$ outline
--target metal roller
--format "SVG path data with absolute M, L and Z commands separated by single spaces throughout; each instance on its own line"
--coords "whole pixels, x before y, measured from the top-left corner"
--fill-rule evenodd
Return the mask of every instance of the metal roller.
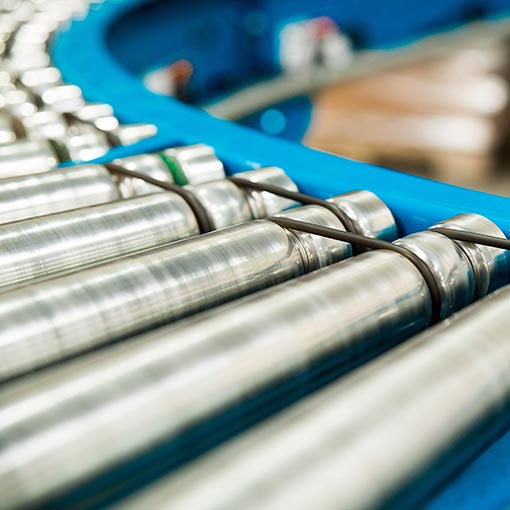
M 189 191 L 203 206 L 209 221 L 213 229 L 219 229 L 253 219 L 258 219 L 269 216 L 286 208 L 294 206 L 296 202 L 285 199 L 275 199 L 274 195 L 264 192 L 252 191 L 248 192 L 239 188 L 233 183 L 225 179 L 224 179 L 183 188 Z M 291 191 L 298 191 L 297 186 L 285 173 L 282 169 L 270 167 L 249 171 L 250 179 L 269 184 L 277 185 L 284 189 Z
M 225 176 L 225 171 L 222 163 L 217 157 L 212 147 L 202 144 L 196 144 L 196 145 L 172 148 L 164 150 L 160 154 L 172 173 L 176 183 L 182 185 L 197 185 L 206 182 L 223 179 Z
M 44 215 L 113 201 L 121 198 L 117 184 L 110 174 L 104 167 L 97 165 L 83 165 L 76 167 L 58 170 L 35 175 L 23 176 L 11 179 L 0 179 L 0 224 L 11 222 Z
M 110 149 L 110 145 L 105 134 L 91 126 L 85 125 L 79 125 L 69 129 L 66 137 L 52 140 L 53 147 L 61 162 L 74 161 L 78 162 L 82 161 L 86 162 L 100 157 L 106 154 Z
M 75 167 L 8 179 L 0 179 L 0 224 L 79 208 L 147 194 L 162 191 L 162 188 L 151 185 L 139 179 L 126 176 L 112 176 L 104 167 L 97 165 L 80 165 Z M 173 177 L 158 155 L 144 154 L 115 160 L 114 163 L 167 183 L 173 183 Z M 12 159 L 12 165 L 18 164 L 15 153 Z M 0 146 L 0 157 L 2 152 L 2 146 Z M 0 172 L 2 167 L 0 158 Z
M 229 181 L 224 179 L 205 184 L 200 184 L 196 186 L 184 186 L 203 206 L 212 230 L 216 230 L 252 219 L 251 212 L 245 195 L 242 190 Z
M 266 192 L 259 192 L 246 188 L 244 192 L 248 198 L 249 206 L 253 217 L 257 218 L 270 216 L 295 205 L 291 200 Z M 260 169 L 243 172 L 235 175 L 251 182 L 262 182 L 271 184 L 285 189 L 289 191 L 298 191 L 296 184 L 290 185 L 287 177 L 285 173 L 282 169 L 275 167 L 266 167 L 264 174 L 260 174 Z M 388 208 L 384 204 L 385 209 L 389 212 Z M 395 224 L 393 218 L 391 223 Z M 395 234 L 394 240 L 398 236 Z
M 475 297 L 479 298 L 500 287 L 509 280 L 510 264 L 504 262 L 508 256 L 508 252 L 480 244 L 476 244 L 464 242 L 456 241 L 456 244 L 463 250 L 470 261 L 476 274 L 476 280 Z M 483 216 L 472 214 L 462 214 L 438 224 L 434 228 L 441 227 L 470 232 L 476 232 L 505 239 L 504 233 L 493 223 Z
M 23 90 L 19 90 L 12 86 L 6 86 L 0 94 L 0 107 L 13 118 L 18 119 L 22 119 L 31 116 L 37 111 L 37 107 L 28 93 Z
M 138 172 L 163 182 L 174 183 L 174 180 L 168 168 L 160 157 L 154 154 L 143 154 L 129 157 L 117 159 L 111 162 L 128 170 Z M 142 180 L 118 174 L 117 178 L 121 194 L 123 198 L 146 195 L 150 193 L 165 192 L 162 188 L 150 184 Z
M 60 273 L 78 270 L 86 266 L 94 265 L 201 233 L 192 210 L 177 193 L 165 192 L 52 215 L 27 220 L 0 227 L 0 292 L 31 283 L 38 278 L 54 276 Z M 229 226 L 256 218 L 244 213 L 249 210 L 246 196 L 231 182 L 223 180 L 197 186 L 196 196 L 203 206 L 214 213 L 217 228 Z M 124 178 L 119 185 L 125 194 L 151 191 L 145 187 L 139 185 L 140 179 Z M 274 173 L 262 169 L 257 170 L 259 181 L 274 180 Z M 294 183 L 280 170 L 279 182 L 286 181 L 288 187 L 295 187 Z M 149 173 L 154 173 L 154 167 L 148 164 L 142 167 Z M 143 156 L 136 159 L 140 166 L 147 161 Z M 233 190 L 238 201 L 227 200 Z M 151 156 L 147 162 L 152 163 L 157 156 Z M 156 168 L 158 172 L 162 170 L 170 177 L 168 170 Z M 225 193 L 217 192 L 226 185 Z M 187 187 L 190 192 L 195 187 Z
M 360 190 L 333 197 L 327 200 L 332 202 L 341 208 L 354 225 L 358 226 L 358 232 L 363 235 L 369 237 L 373 237 L 391 242 L 398 237 L 396 224 L 394 220 L 390 219 L 391 213 L 386 204 L 373 193 L 365 190 Z
M 65 138 L 67 134 L 68 126 L 63 116 L 57 113 L 50 111 L 45 110 L 36 112 L 32 115 L 23 117 L 17 121 L 17 135 L 21 138 L 26 138 L 35 141 L 54 139 L 60 139 Z
M 129 145 L 136 143 L 147 138 L 154 137 L 157 133 L 157 127 L 155 124 L 147 123 L 141 123 L 125 125 L 119 125 L 115 127 L 104 129 L 101 122 L 96 122 L 95 124 L 96 128 L 105 133 L 106 136 L 109 142 L 112 146 Z
M 31 141 L 53 141 L 50 153 L 60 161 L 89 161 L 106 153 L 111 146 L 132 144 L 157 134 L 157 127 L 149 123 L 121 125 L 109 105 L 98 106 L 87 103 L 79 86 L 63 81 L 59 70 L 52 66 L 48 52 L 48 44 L 52 34 L 75 14 L 87 12 L 89 2 L 77 2 L 58 3 L 58 9 L 48 8 L 52 2 L 25 2 L 2 13 L 2 21 L 0 25 L 0 51 L 5 57 L 2 63 L 2 78 L 0 82 L 0 107 L 9 113 L 16 126 L 15 130 L 0 129 L 0 143 L 14 143 L 13 139 L 26 137 Z M 23 175 L 48 170 L 57 164 L 33 167 L 25 156 L 19 158 L 16 173 L 8 173 L 3 176 Z M 17 13 L 26 5 L 33 6 L 34 10 L 28 11 L 19 18 Z M 25 151 L 18 143 L 11 149 L 16 153 Z M 45 153 L 44 143 L 32 151 L 38 153 Z M 2 156 L 0 152 L 0 168 Z
M 41 141 L 17 140 L 17 141 L 0 145 L 0 179 L 16 176 L 46 172 L 57 167 L 58 161 L 56 154 L 49 142 L 45 141 Z
M 474 298 L 475 278 L 474 269 L 468 258 L 456 243 L 442 235 L 430 230 L 413 234 L 402 239 L 395 241 L 395 244 L 406 247 L 422 259 L 432 269 L 436 276 L 436 280 L 439 287 L 441 299 L 440 319 L 443 319 L 472 302 Z
M 150 508 L 154 510 L 203 509 L 307 509 L 327 510 L 342 508 L 353 510 L 405 509 L 421 507 L 425 498 L 461 466 L 510 426 L 510 374 L 508 367 L 510 360 L 510 288 L 506 287 L 378 359 L 349 377 L 339 381 L 210 454 L 179 473 L 162 480 L 118 504 L 117 508 Z
M 0 111 L 0 145 L 14 141 L 16 139 L 16 135 L 11 118 L 9 115 L 4 112 Z
M 102 129 L 117 127 L 119 124 L 118 120 L 114 115 L 113 109 L 110 104 L 100 103 L 87 103 L 81 108 L 73 112 L 72 115 L 67 115 L 70 122 L 76 120 L 87 123 L 91 123 L 97 127 L 101 125 Z
M 217 309 L 139 337 L 28 380 L 18 388 L 14 386 L 3 395 L 7 419 L 0 426 L 0 433 L 11 446 L 0 458 L 5 471 L 0 477 L 0 486 L 6 495 L 4 506 L 11 509 L 45 503 L 85 482 L 99 477 L 108 471 L 171 440 L 270 388 L 274 388 L 291 377 L 334 359 L 336 370 L 361 361 L 427 327 L 431 319 L 432 303 L 422 275 L 411 262 L 399 254 L 382 250 L 365 254 Z M 23 361 L 30 352 L 48 352 L 48 343 L 38 348 L 32 339 L 30 351 L 17 351 Z M 425 253 L 434 250 L 426 237 L 420 246 Z M 73 342 L 83 327 L 75 321 Z M 69 457 L 81 459 L 71 465 L 63 460 Z M 163 459 L 151 456 L 151 466 Z M 228 423 L 216 421 L 218 427 L 227 427 Z M 251 235 L 243 242 L 254 241 L 256 235 Z M 256 222 L 249 228 L 257 228 L 264 222 Z M 215 430 L 212 424 L 207 433 L 214 435 Z M 92 408 L 79 402 L 94 402 Z M 42 338 L 40 321 L 37 339 Z M 187 250 L 187 258 L 197 250 Z M 296 380 L 306 384 L 306 376 Z M 269 237 L 275 241 L 276 229 Z M 242 413 L 232 413 L 242 420 Z M 34 316 L 25 310 L 24 317 Z M 65 426 L 66 434 L 58 431 Z
M 198 234 L 199 230 L 193 213 L 184 200 L 175 193 L 166 193 L 145 196 L 19 222 L 0 228 L 0 292 L 28 284 L 38 278 L 51 276 L 68 271 L 74 271 L 89 265 L 93 265 Z
M 310 245 L 304 247 L 299 237 L 269 221 L 258 220 L 193 238 L 76 273 L 5 293 L 0 296 L 0 320 L 3 326 L 0 332 L 0 380 L 19 375 L 41 366 L 135 333 L 200 311 L 302 275 L 314 263 L 306 258 Z M 350 245 L 314 236 L 317 242 L 316 249 L 328 249 L 331 255 L 321 259 L 334 261 L 349 257 L 352 253 Z M 344 229 L 334 213 L 317 206 L 305 206 L 311 222 L 315 221 L 318 214 L 323 225 Z
M 22 87 L 27 89 L 34 94 L 40 95 L 48 88 L 63 83 L 60 71 L 55 67 L 44 67 L 42 68 L 29 70 L 20 75 L 18 80 Z

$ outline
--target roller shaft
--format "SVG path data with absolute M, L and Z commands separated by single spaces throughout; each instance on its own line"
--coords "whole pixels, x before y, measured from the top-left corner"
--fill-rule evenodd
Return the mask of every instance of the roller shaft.
M 32 282 L 36 279 L 82 268 L 87 265 L 95 264 L 192 236 L 199 233 L 197 224 L 192 212 L 182 198 L 172 193 L 159 193 L 153 195 L 57 214 L 7 225 L 0 227 L 0 292 Z
M 353 510 L 405 509 L 416 508 L 427 495 L 472 456 L 510 426 L 510 338 L 510 288 L 507 287 L 373 362 L 348 378 L 337 382 L 187 468 L 120 504 L 118 508 L 185 509 L 280 509 L 285 508 L 330 510 L 338 508 Z
M 169 329 L 164 329 L 126 344 L 113 347 L 104 354 L 77 361 L 33 380 L 27 387 L 0 396 L 5 403 L 3 416 L 0 420 L 0 437 L 11 446 L 0 453 L 0 488 L 4 496 L 0 508 L 17 508 L 53 497 L 159 444 L 267 387 L 304 368 L 312 361 L 342 349 L 344 362 L 363 356 L 383 342 L 389 343 L 424 328 L 430 318 L 430 300 L 421 275 L 410 262 L 395 253 L 379 252 L 361 255 L 349 263 L 343 263 L 243 301 Z M 66 428 L 66 435 L 59 432 L 61 426 Z M 70 457 L 81 462 L 66 462 Z
M 75 168 L 58 170 L 41 174 L 0 180 L 0 224 L 36 217 L 44 215 L 113 201 L 121 198 L 117 185 L 108 171 L 100 166 L 89 165 Z
M 0 319 L 2 326 L 0 333 L 0 380 L 135 333 L 182 317 L 290 279 L 317 268 L 307 259 L 306 246 L 293 234 L 270 222 L 256 221 L 173 244 L 107 264 L 2 294 L 0 298 Z M 350 245 L 333 241 L 326 244 L 319 238 L 324 253 L 319 262 L 326 265 L 351 255 Z M 327 211 L 319 209 L 319 218 L 339 228 L 343 228 L 337 218 Z

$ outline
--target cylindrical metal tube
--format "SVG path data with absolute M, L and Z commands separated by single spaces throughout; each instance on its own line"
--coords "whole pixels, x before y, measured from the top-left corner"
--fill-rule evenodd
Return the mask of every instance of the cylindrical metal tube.
M 16 140 L 16 134 L 11 117 L 0 109 L 0 145 L 7 143 L 11 143 Z
M 12 406 L 7 406 L 9 419 L 0 430 L 8 439 L 10 419 L 17 423 L 17 430 L 27 430 L 26 436 L 9 450 L 2 462 L 10 476 L 17 468 L 23 471 L 15 480 L 25 480 L 29 487 L 14 486 L 6 473 L 4 478 L 10 506 L 33 505 L 36 501 L 48 499 L 109 469 L 236 406 L 239 402 L 305 371 L 308 367 L 333 359 L 337 368 L 359 361 L 426 327 L 431 319 L 431 299 L 423 278 L 414 265 L 401 255 L 392 252 L 381 251 L 362 255 L 350 262 L 336 265 L 297 280 L 144 336 L 32 379 L 24 389 L 12 391 Z M 58 311 L 72 301 L 81 302 L 81 311 L 96 306 L 102 309 L 103 327 L 117 324 L 117 332 L 136 314 L 138 307 L 128 314 L 127 304 L 120 304 L 125 313 L 106 318 L 104 314 L 114 310 L 101 301 L 101 295 L 81 297 L 52 284 L 52 296 L 38 298 L 53 309 L 50 315 L 61 331 L 52 344 L 35 343 L 46 335 L 40 331 L 44 320 L 37 321 L 37 331 L 9 360 L 26 359 L 32 352 L 45 351 L 66 336 L 65 318 L 73 313 L 69 307 L 57 316 Z M 260 221 L 235 228 L 238 234 L 248 226 L 252 230 L 243 237 L 244 257 L 229 249 L 237 271 L 241 270 L 241 259 L 260 252 L 254 248 L 258 234 L 254 229 L 270 224 Z M 73 344 L 82 342 L 84 326 L 94 324 L 94 316 L 89 313 L 83 323 L 72 320 Z M 193 262 L 191 256 L 201 252 L 196 245 L 172 256 L 177 268 Z M 214 268 L 220 261 L 220 243 L 215 242 L 204 250 L 204 256 L 216 262 L 197 266 Z M 430 258 L 432 253 L 441 253 L 427 235 L 421 242 L 415 238 L 412 244 Z M 58 469 L 55 462 L 62 454 L 81 459 L 80 463 Z M 304 246 L 303 238 L 295 237 L 302 251 L 293 260 L 297 267 L 310 246 Z M 197 276 L 209 282 L 208 292 L 212 295 L 211 282 L 221 283 L 218 274 Z M 267 233 L 267 242 L 276 242 L 278 229 Z M 196 292 L 189 278 L 185 288 L 191 298 Z M 58 428 L 64 415 L 68 440 Z M 448 262 L 459 262 L 448 257 L 437 266 L 443 272 Z M 39 309 L 23 310 L 22 317 L 33 317 Z M 115 430 L 116 441 L 105 448 L 111 436 L 109 430 Z M 173 312 L 186 302 L 175 298 Z M 79 402 L 94 402 L 94 408 L 80 406 Z M 51 306 L 54 294 L 59 295 L 58 306 Z M 219 238 L 226 230 L 202 238 Z M 44 477 L 34 477 L 31 470 L 44 472 Z M 52 458 L 52 471 L 43 467 Z M 158 275 L 158 282 L 165 283 L 162 270 Z M 279 256 L 276 264 L 281 271 L 283 261 Z M 285 234 L 284 249 L 292 237 Z M 19 463 L 25 450 L 30 457 Z M 245 280 L 238 276 L 235 281 L 241 286 Z M 463 287 L 464 279 L 451 282 Z M 24 448 L 24 441 L 30 442 L 32 449 Z M 9 364 L 8 350 L 2 359 Z M 9 338 L 20 336 L 14 329 Z M 179 284 L 172 286 L 179 296 Z M 110 291 L 109 298 L 120 299 Z M 437 233 L 437 238 L 452 242 Z M 307 206 L 315 213 L 317 206 Z M 144 298 L 154 293 L 145 291 Z M 47 441 L 50 436 L 60 440 Z
M 373 362 L 351 376 L 335 383 L 283 413 L 269 420 L 175 475 L 162 480 L 138 495 L 121 502 L 118 508 L 193 509 L 321 509 L 378 510 L 383 508 L 402 509 L 416 508 L 426 496 L 472 456 L 510 426 L 510 336 L 510 288 L 507 287 Z
M 79 272 L 5 293 L 0 296 L 0 380 L 15 376 L 46 364 L 158 325 L 169 322 L 301 275 L 308 265 L 298 239 L 290 233 L 273 223 L 261 220 L 222 230 Z M 332 241 L 329 246 L 338 261 L 351 255 L 350 245 Z M 336 216 L 324 209 L 321 219 L 329 226 L 343 228 Z
M 176 183 L 182 185 L 197 185 L 206 182 L 223 179 L 226 176 L 222 162 L 217 158 L 213 148 L 204 144 L 197 144 L 195 145 L 171 148 L 164 150 L 160 155 L 171 171 Z
M 251 213 L 246 197 L 241 189 L 240 189 L 228 180 L 223 179 L 207 183 L 203 183 L 195 186 L 186 186 L 185 189 L 195 197 L 203 206 L 212 229 L 215 230 L 253 219 Z
M 53 276 L 60 273 L 103 262 L 199 234 L 198 224 L 192 210 L 178 194 L 166 192 L 158 196 L 151 195 L 32 219 L 0 227 L 0 292 L 26 284 L 38 278 Z M 193 193 L 208 212 L 215 229 L 232 225 L 252 219 L 246 197 L 234 184 L 226 180 L 186 188 Z M 119 185 L 125 194 L 150 193 L 150 189 L 140 184 L 140 179 L 126 178 L 119 181 Z M 141 165 L 145 158 L 137 160 L 140 171 L 150 175 L 161 170 L 151 164 Z M 265 171 L 257 170 L 260 180 L 264 181 Z M 296 186 L 284 173 L 288 186 Z M 155 163 L 150 157 L 148 163 Z
M 270 216 L 290 207 L 296 204 L 290 200 L 270 193 L 253 190 L 248 187 L 242 190 L 248 198 L 248 202 L 254 218 L 258 218 Z M 267 167 L 263 169 L 245 171 L 235 175 L 241 177 L 246 180 L 253 182 L 262 182 L 271 184 L 285 189 L 289 191 L 298 191 L 297 187 L 293 182 L 289 186 L 289 180 L 285 173 L 282 169 L 275 167 Z
M 113 163 L 131 171 L 136 171 L 163 182 L 174 183 L 174 180 L 168 168 L 159 156 L 154 154 L 143 154 L 114 160 Z M 117 178 L 122 196 L 126 198 L 145 195 L 151 193 L 164 192 L 164 189 L 150 184 L 142 180 L 118 174 Z
M 391 212 L 383 201 L 378 198 L 374 193 L 364 190 L 359 190 L 333 197 L 327 200 L 341 208 L 343 212 L 347 215 L 353 224 L 357 226 L 359 233 L 369 237 L 373 237 L 391 242 L 398 238 L 396 223 Z
M 464 252 L 457 244 L 444 236 L 429 230 L 430 231 L 419 232 L 398 240 L 394 242 L 412 251 L 426 263 L 433 270 L 440 290 L 441 300 L 440 318 L 443 319 L 472 302 L 474 297 L 475 277 L 473 267 Z M 497 253 L 505 251 L 499 249 Z
M 472 265 L 474 270 L 477 283 L 475 290 L 475 297 L 479 298 L 499 287 L 508 281 L 510 272 L 510 252 L 479 244 L 456 241 L 455 242 L 463 251 Z M 431 228 L 442 227 L 463 231 L 475 232 L 505 239 L 504 233 L 500 230 L 498 226 L 484 217 L 476 214 L 462 214 L 439 223 Z
M 111 149 L 107 139 L 104 134 L 92 126 L 84 124 L 75 126 L 71 129 L 66 137 L 52 141 L 60 162 L 71 161 L 77 162 L 86 161 L 90 161 L 106 154 Z
M 37 376 L 23 389 L 0 394 L 4 403 L 0 424 L 0 436 L 9 447 L 0 452 L 0 488 L 3 494 L 0 508 L 13 509 L 41 502 L 147 450 L 234 405 L 307 366 L 314 359 L 321 358 L 343 348 L 346 362 L 375 347 L 379 342 L 409 335 L 425 327 L 431 316 L 430 298 L 422 277 L 413 265 L 397 253 L 378 252 L 361 255 L 350 262 L 339 264 L 266 292 L 261 293 L 169 328 L 165 328 L 127 343 Z M 81 332 L 81 325 L 74 322 L 74 332 Z M 279 231 L 272 229 L 272 243 Z M 60 433 L 61 427 L 66 427 L 66 433 Z M 247 255 L 256 253 L 248 248 Z
M 181 197 L 173 193 L 157 194 L 140 197 L 19 222 L 0 227 L 0 292 L 26 284 L 40 277 L 45 277 L 95 264 L 199 234 L 197 222 L 190 208 Z
M 0 179 L 0 224 L 41 216 L 48 214 L 114 201 L 121 198 L 117 184 L 110 174 L 104 167 L 97 165 L 85 165 L 77 167 L 58 170 L 36 175 L 24 176 L 11 179 Z
M 0 179 L 45 172 L 56 168 L 58 161 L 56 154 L 51 145 L 46 141 L 41 141 L 17 140 L 17 141 L 0 145 Z

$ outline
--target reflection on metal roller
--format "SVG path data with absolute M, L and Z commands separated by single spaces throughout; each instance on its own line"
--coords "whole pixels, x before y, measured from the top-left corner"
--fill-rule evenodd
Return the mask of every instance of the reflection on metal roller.
M 113 201 L 158 192 L 162 189 L 132 177 L 119 175 L 112 175 L 101 165 L 82 165 L 70 168 L 48 171 L 45 167 L 40 174 L 34 174 L 8 179 L 0 179 L 0 224 L 24 219 Z M 206 176 L 212 180 L 223 179 L 225 175 L 222 163 L 217 159 L 212 149 L 201 144 L 187 148 L 188 160 L 186 168 L 178 166 L 178 162 L 170 169 L 158 154 L 145 154 L 114 160 L 114 163 L 128 169 L 167 183 L 175 183 L 172 172 L 177 173 L 186 184 L 196 184 L 197 180 L 194 176 L 197 171 L 193 163 L 195 152 L 199 152 L 201 169 L 206 165 L 211 169 Z M 10 168 L 20 163 L 16 160 L 4 163 Z M 0 146 L 0 168 L 2 164 L 2 146 Z M 203 177 L 197 181 L 203 183 L 208 181 Z
M 0 291 L 11 289 L 41 277 L 53 276 L 59 273 L 106 261 L 196 235 L 200 232 L 195 216 L 184 200 L 174 192 L 149 194 L 145 196 L 14 223 L 0 227 Z M 195 195 L 212 219 L 211 225 L 216 229 L 267 216 L 263 198 L 258 199 L 259 208 L 249 208 L 249 200 L 255 200 L 258 193 L 247 195 L 227 179 L 197 186 L 186 186 L 187 191 Z M 297 189 L 294 183 L 279 169 L 270 168 L 253 171 L 260 182 L 277 183 L 290 190 Z M 137 179 L 124 178 L 121 185 L 122 192 L 150 192 L 150 185 L 136 183 Z M 278 202 L 271 198 L 272 213 L 295 204 L 282 198 Z
M 108 171 L 99 165 L 85 165 L 79 167 L 8 179 L 0 179 L 0 224 L 2 224 L 52 213 L 118 200 L 120 196 L 118 188 Z
M 0 4 L 0 510 L 122 508 L 194 510 L 263 509 L 373 510 L 417 508 L 457 470 L 510 427 L 510 340 L 510 258 L 506 202 L 421 181 L 311 151 L 223 122 L 136 87 L 144 69 L 119 69 L 111 29 L 141 0 L 105 1 L 8 0 Z M 235 40 L 243 47 L 271 32 L 277 47 L 285 28 L 311 28 L 311 76 L 281 76 L 286 87 L 298 91 L 335 76 L 321 66 L 336 60 L 340 33 L 332 17 L 289 24 L 282 15 L 294 2 L 281 0 L 273 13 L 270 2 L 221 2 L 221 20 L 241 18 Z M 186 58 L 168 72 L 178 97 L 191 99 L 196 86 L 224 87 L 212 58 L 202 70 Z M 65 31 L 82 30 L 82 37 L 66 57 L 79 73 L 67 72 L 58 50 L 50 57 L 50 48 Z M 139 19 L 122 42 L 135 59 L 146 57 Z M 377 52 L 359 51 L 352 41 L 353 68 L 346 68 L 344 78 L 371 62 L 385 67 Z M 109 69 L 90 80 L 97 62 L 85 65 L 79 52 L 98 49 L 107 52 Z M 101 21 L 101 37 L 89 45 L 87 28 L 89 15 Z M 258 88 L 266 102 L 280 90 L 268 75 Z M 209 48 L 186 48 L 186 36 L 177 36 L 183 53 L 207 58 Z M 187 32 L 208 43 L 195 12 Z M 147 8 L 153 15 L 174 3 L 153 1 Z M 239 59 L 238 76 L 246 73 Z
M 432 301 L 423 277 L 414 265 L 401 255 L 383 250 L 375 253 L 367 253 L 285 284 L 180 323 L 131 340 L 104 352 L 30 381 L 25 390 L 5 394 L 6 420 L 0 427 L 1 434 L 8 438 L 10 423 L 16 423 L 16 430 L 27 430 L 26 435 L 15 440 L 1 458 L 6 474 L 0 477 L 0 484 L 8 507 L 30 506 L 34 501 L 48 499 L 100 475 L 109 466 L 119 465 L 177 437 L 185 431 L 298 374 L 322 362 L 341 368 L 363 360 L 427 327 L 432 318 Z M 440 234 L 431 231 L 400 240 L 426 260 L 439 255 L 432 269 L 438 281 L 449 281 L 454 292 L 441 285 L 443 297 L 449 305 L 441 311 L 445 316 L 467 304 L 465 294 L 473 298 L 475 285 L 473 263 L 456 244 Z M 245 229 L 244 247 L 250 249 L 258 239 L 260 246 L 254 253 L 262 253 L 262 230 L 274 254 L 277 236 L 281 236 L 285 260 L 277 256 L 271 277 L 273 285 L 279 270 L 287 273 L 280 281 L 303 272 L 296 252 L 293 260 L 288 257 L 289 236 L 266 221 L 230 229 L 238 235 Z M 47 332 L 41 332 L 42 320 L 26 309 L 22 315 L 35 318 L 39 333 L 18 346 L 3 342 L 4 375 L 34 366 L 34 353 L 43 352 L 48 362 L 51 346 L 36 344 Z M 51 471 L 45 464 L 69 451 L 83 462 L 59 466 L 53 461 Z M 16 301 L 14 293 L 8 301 L 14 329 L 4 338 L 20 338 L 20 325 L 11 307 Z M 135 321 L 136 308 L 128 315 L 117 309 L 114 319 L 123 325 L 129 320 Z M 508 266 L 508 255 L 502 251 L 494 252 L 491 264 Z M 28 480 L 28 486 L 12 484 L 7 473 L 21 470 L 15 479 Z M 65 331 L 64 318 L 58 318 L 61 334 L 50 344 L 55 346 Z M 61 298 L 58 303 L 63 315 L 74 315 Z M 336 243 L 337 258 L 346 257 L 346 248 Z M 58 432 L 62 416 L 66 416 L 66 436 Z M 190 303 L 194 291 L 188 282 L 186 303 Z M 113 430 L 116 436 L 115 444 L 104 447 Z M 75 330 L 71 349 L 82 342 Z M 180 307 L 176 293 L 173 297 L 173 313 Z M 46 307 L 59 290 L 53 285 L 53 296 L 46 296 Z M 210 239 L 222 236 L 228 229 L 204 237 Z M 177 267 L 182 264 L 176 253 L 171 257 Z M 199 250 L 188 251 L 188 260 L 199 254 Z M 20 461 L 28 443 L 32 445 L 30 452 Z M 95 402 L 91 409 L 76 402 Z M 218 255 L 209 251 L 210 258 L 219 263 Z M 85 300 L 74 297 L 73 302 L 80 302 L 83 311 Z M 34 475 L 39 471 L 46 473 L 43 479 Z M 59 441 L 47 441 L 48 437 L 58 437 Z M 78 328 L 81 333 L 86 327 L 85 323 Z M 231 270 L 240 270 L 238 262 Z M 30 299 L 37 298 L 33 289 Z M 87 324 L 94 323 L 90 314 Z
M 0 332 L 0 381 L 31 370 L 163 323 L 172 321 L 264 288 L 269 287 L 351 256 L 351 245 L 303 233 L 288 231 L 269 221 L 258 220 L 197 237 L 55 279 L 5 293 L 0 298 L 0 316 L 3 327 Z M 339 219 L 327 209 L 316 206 L 305 206 L 279 215 L 299 216 L 312 223 L 344 229 Z M 372 195 L 372 206 L 367 213 L 386 219 L 388 225 L 382 231 L 394 228 L 394 217 L 378 198 Z
M 141 508 L 183 510 L 191 508 L 252 509 L 320 509 L 345 508 L 356 510 L 389 508 L 406 509 L 419 507 L 421 499 L 464 462 L 510 425 L 510 375 L 507 362 L 510 357 L 510 287 L 505 287 L 482 301 L 388 353 L 351 376 L 336 383 L 265 423 L 173 477 L 161 481 L 134 497 L 120 502 L 116 508 Z

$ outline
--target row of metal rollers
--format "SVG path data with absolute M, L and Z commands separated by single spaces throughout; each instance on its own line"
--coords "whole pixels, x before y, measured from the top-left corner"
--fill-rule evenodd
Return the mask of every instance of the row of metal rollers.
M 108 105 L 86 103 L 78 86 L 63 83 L 59 71 L 50 66 L 47 45 L 52 33 L 70 17 L 88 7 L 88 1 L 3 1 L 0 25 L 0 143 L 0 213 L 1 229 L 0 367 L 2 416 L 0 420 L 0 508 L 23 508 L 58 500 L 80 506 L 111 491 L 111 482 L 99 483 L 109 472 L 122 491 L 144 481 L 154 472 L 179 462 L 202 436 L 215 437 L 296 397 L 429 325 L 432 303 L 421 273 L 398 253 L 380 252 L 357 256 L 353 261 L 319 272 L 154 333 L 136 336 L 144 331 L 331 264 L 353 254 L 351 245 L 283 228 L 270 221 L 257 221 L 174 244 L 165 244 L 200 233 L 199 222 L 180 194 L 162 193 L 146 182 L 93 165 L 51 172 L 61 161 L 93 159 L 114 145 L 131 143 L 155 133 L 153 125 L 121 126 Z M 177 476 L 164 481 L 123 504 L 155 508 L 301 508 L 320 507 L 376 508 L 420 497 L 442 477 L 422 483 L 426 468 L 477 430 L 466 456 L 509 422 L 503 397 L 508 394 L 508 375 L 502 370 L 509 358 L 504 338 L 508 292 L 505 288 L 470 313 L 412 343 L 364 370 L 352 383 L 346 379 Z M 157 179 L 182 184 L 206 212 L 210 230 L 273 215 L 295 203 L 224 181 L 223 167 L 209 147 L 199 145 L 129 158 L 114 163 Z M 503 250 L 454 242 L 432 231 L 397 241 L 416 252 L 433 270 L 442 293 L 441 319 L 508 281 L 508 260 Z M 333 198 L 358 233 L 392 241 L 396 236 L 395 222 L 383 203 L 366 191 Z M 339 217 L 317 205 L 296 208 L 280 215 L 343 230 Z M 497 227 L 481 217 L 466 215 L 444 223 L 448 226 L 504 237 Z M 277 168 L 246 172 L 242 177 L 295 190 L 295 185 Z M 146 453 L 187 437 L 189 443 L 168 449 L 167 458 L 143 464 Z M 130 476 L 115 470 L 136 460 L 144 465 L 144 475 Z M 214 426 L 209 420 L 239 408 L 240 402 L 252 402 L 241 413 Z M 125 342 L 65 363 L 66 359 L 120 340 Z M 424 399 L 437 420 L 423 429 Z M 94 490 L 75 491 L 95 480 Z M 208 433 L 200 435 L 200 425 L 209 423 Z M 116 260 L 161 245 L 159 249 Z M 366 458 L 373 463 L 367 480 Z M 421 490 L 409 490 L 418 479 Z
M 430 326 L 433 304 L 427 283 L 414 264 L 400 254 L 384 250 L 358 254 L 348 262 L 356 246 L 284 227 L 263 217 L 296 219 L 342 231 L 346 227 L 332 211 L 319 205 L 301 205 L 269 193 L 251 190 L 225 178 L 223 166 L 210 147 L 200 145 L 118 160 L 116 164 L 167 183 L 181 179 L 185 190 L 201 204 L 214 231 L 202 235 L 192 210 L 180 194 L 169 192 L 95 164 L 0 181 L 0 200 L 8 202 L 16 193 L 17 219 L 0 227 L 1 286 L 0 303 L 0 443 L 0 508 L 89 507 L 91 500 L 104 502 L 186 459 L 190 452 L 249 423 Z M 441 456 L 453 449 L 458 454 L 451 470 L 461 462 L 468 433 L 472 453 L 508 425 L 508 361 L 509 291 L 506 287 L 462 317 L 442 324 L 362 371 L 313 397 L 185 471 L 146 490 L 128 507 L 173 508 L 301 508 L 320 507 L 381 508 L 382 503 L 416 495 L 420 491 L 405 491 Z M 509 281 L 509 255 L 504 249 L 453 241 L 432 229 L 393 242 L 414 252 L 432 271 L 441 295 L 441 320 Z M 368 191 L 357 191 L 330 198 L 359 234 L 392 242 L 398 237 L 394 217 L 382 201 Z M 443 222 L 442 226 L 506 238 L 496 225 L 479 215 L 462 215 Z M 241 173 L 241 178 L 297 192 L 297 187 L 280 168 L 265 168 Z M 72 210 L 90 189 L 89 199 L 104 204 Z M 61 191 L 66 200 L 53 200 Z
M 64 82 L 58 69 L 53 67 L 49 53 L 49 45 L 53 34 L 75 16 L 84 15 L 94 2 L 87 0 L 1 0 L 0 5 L 0 175 L 17 175 L 48 171 L 64 161 L 88 161 L 104 155 L 113 146 L 130 144 L 155 135 L 157 130 L 155 125 L 147 123 L 124 125 L 119 122 L 110 104 L 92 103 L 86 101 L 79 86 Z

